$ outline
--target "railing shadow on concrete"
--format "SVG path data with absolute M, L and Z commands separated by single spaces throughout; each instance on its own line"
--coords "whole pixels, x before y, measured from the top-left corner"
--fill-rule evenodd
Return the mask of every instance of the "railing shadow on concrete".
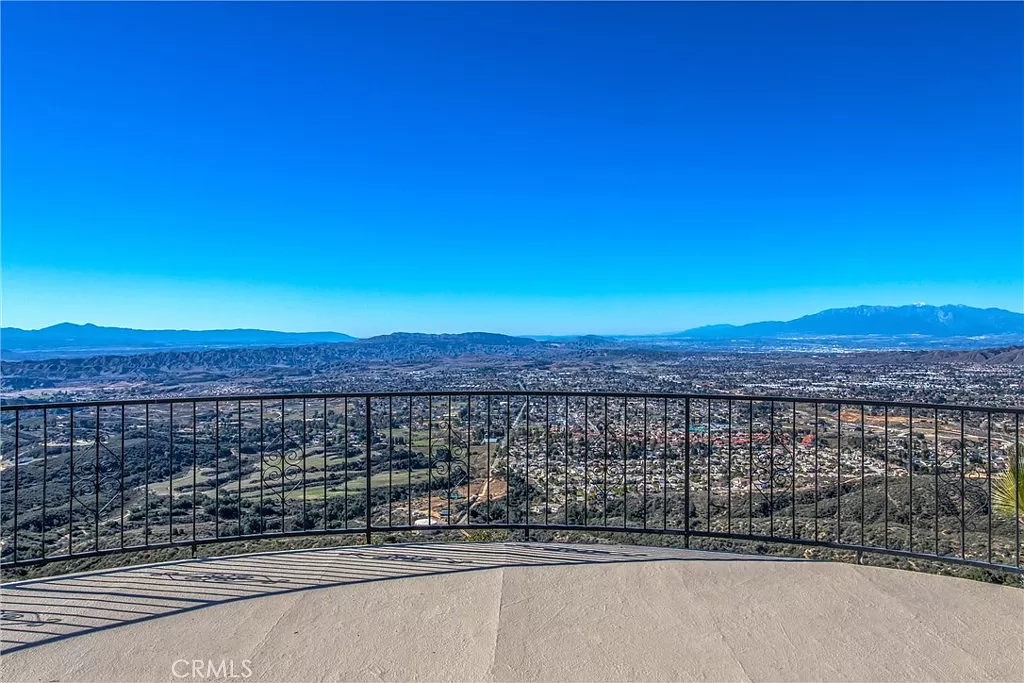
M 4 585 L 0 653 L 7 654 L 70 638 L 231 603 L 293 593 L 392 580 L 472 572 L 511 567 L 545 567 L 613 563 L 706 561 L 719 562 L 747 561 L 766 562 L 809 562 L 800 558 L 739 555 L 725 553 L 642 547 L 592 547 L 539 543 L 464 543 L 414 545 L 352 546 L 176 561 L 30 580 Z

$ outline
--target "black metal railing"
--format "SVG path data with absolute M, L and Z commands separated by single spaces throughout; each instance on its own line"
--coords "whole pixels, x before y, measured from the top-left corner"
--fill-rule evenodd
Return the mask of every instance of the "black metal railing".
M 1022 472 L 1010 464 L 1018 455 L 1022 409 L 808 398 L 711 395 L 502 392 L 237 396 L 3 406 L 0 488 L 1 565 L 18 566 L 111 553 L 243 539 L 343 533 L 362 534 L 449 529 L 574 530 L 678 535 L 686 545 L 699 538 L 798 544 L 936 560 L 1021 573 L 1021 503 L 994 505 L 993 490 Z

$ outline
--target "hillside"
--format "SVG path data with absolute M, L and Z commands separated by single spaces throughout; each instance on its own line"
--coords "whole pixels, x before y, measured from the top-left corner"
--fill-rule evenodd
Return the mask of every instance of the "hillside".
M 214 374 L 237 376 L 272 374 L 283 368 L 299 368 L 312 373 L 336 370 L 350 364 L 382 362 L 393 363 L 429 358 L 453 358 L 483 356 L 496 358 L 535 357 L 565 354 L 557 346 L 523 338 L 481 333 L 438 335 L 397 333 L 343 344 L 335 343 L 294 346 L 279 346 L 170 351 L 130 354 L 114 354 L 15 361 L 4 360 L 0 365 L 5 387 L 46 386 L 69 380 L 109 380 L 113 378 L 150 382 L 169 377 L 185 378 Z
M 1012 346 L 1008 347 L 957 351 L 951 350 L 904 351 L 874 352 L 851 354 L 856 360 L 865 362 L 886 363 L 896 362 L 907 363 L 968 363 L 982 365 L 1001 365 L 1024 366 L 1024 346 Z

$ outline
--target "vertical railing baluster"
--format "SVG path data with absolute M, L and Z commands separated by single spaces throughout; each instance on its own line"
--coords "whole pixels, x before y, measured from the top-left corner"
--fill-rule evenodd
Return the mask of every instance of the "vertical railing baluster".
M 343 459 L 344 466 L 343 483 L 344 504 L 343 508 L 344 520 L 344 528 L 347 530 L 349 526 L 350 515 L 349 510 L 349 488 L 348 484 L 349 474 L 349 397 L 345 397 L 344 401 L 343 420 L 344 418 L 343 438 L 344 442 Z
M 550 420 L 550 393 L 545 396 L 545 448 L 544 471 L 544 524 L 548 526 L 549 520 L 550 494 L 549 482 L 550 480 L 549 466 L 551 445 Z
M 525 398 L 525 428 L 526 432 L 525 453 L 525 494 L 526 498 L 525 505 L 525 537 L 528 542 L 530 539 L 530 528 L 529 530 L 530 519 L 531 495 L 529 482 L 530 464 L 530 444 L 531 438 L 530 421 L 531 398 L 528 394 Z
M 888 406 L 885 406 L 884 419 L 884 460 L 883 483 L 883 511 L 884 527 L 883 532 L 884 548 L 889 549 L 889 526 L 888 521 L 889 499 L 889 417 Z
M 583 521 L 585 528 L 589 523 L 589 516 L 588 512 L 589 504 L 589 420 L 589 404 L 588 397 L 584 396 L 583 438 L 583 447 L 582 456 L 584 473 L 583 486 Z
M 628 488 L 627 465 L 628 435 L 628 398 L 623 396 L 623 427 L 622 431 L 623 445 L 623 450 L 622 454 L 623 462 L 622 476 L 623 490 L 623 528 L 628 527 Z
M 648 489 L 648 482 L 647 465 L 649 449 L 648 446 L 648 399 L 644 396 L 643 403 L 643 447 L 641 467 L 642 485 L 643 486 L 641 499 L 642 511 L 642 529 L 647 530 L 647 513 L 648 501 L 647 497 Z
M 407 454 L 408 458 L 407 477 L 407 520 L 408 526 L 413 526 L 412 511 L 412 478 L 413 458 L 414 454 L 413 447 L 413 397 L 409 395 L 409 413 L 408 436 Z M 489 443 L 488 446 L 488 466 L 487 475 L 488 497 L 489 499 L 490 470 Z M 489 502 L 488 504 L 488 519 L 489 517 Z
M 908 476 L 909 484 L 908 489 L 909 493 L 908 497 L 909 501 L 908 530 L 908 548 L 912 553 L 913 549 L 913 517 L 914 517 L 913 504 L 913 407 L 908 407 L 908 424 L 909 428 L 908 435 Z
M 428 395 L 428 415 L 427 424 L 428 428 L 427 481 L 427 497 L 428 525 L 433 523 L 432 510 L 432 493 L 433 489 L 432 474 L 433 469 L 432 452 L 432 426 L 433 418 L 432 395 Z M 506 491 L 506 496 L 508 495 L 508 491 Z
M 842 486 L 842 420 L 841 403 L 837 403 L 837 451 L 836 455 L 837 469 L 836 515 L 836 542 L 841 543 L 841 510 Z
M 491 418 L 491 394 L 486 394 L 486 417 L 485 440 L 486 462 L 486 507 L 487 511 L 486 520 L 489 525 L 491 522 L 492 511 L 491 508 L 491 493 L 490 489 L 492 481 L 491 450 L 492 429 Z M 410 426 L 412 417 L 411 398 L 410 399 Z
M 286 478 L 288 467 L 288 463 L 286 451 L 285 424 L 285 402 L 282 397 L 280 406 L 281 414 L 280 436 L 281 438 L 281 476 L 279 485 L 280 491 L 281 520 L 280 533 L 286 533 L 286 512 L 287 500 L 286 495 L 287 491 L 286 482 Z
M 100 507 L 99 503 L 100 493 L 100 408 L 96 405 L 95 414 L 95 435 L 94 439 L 95 443 L 94 492 L 94 550 L 99 551 L 99 525 Z
M 663 408 L 663 438 L 662 461 L 662 496 L 663 518 L 663 531 L 667 529 L 668 492 L 667 477 L 667 465 L 669 454 L 668 425 L 668 399 L 665 397 Z
M 236 417 L 237 425 L 237 522 L 237 535 L 242 536 L 242 489 L 241 485 L 242 481 L 242 405 L 241 400 L 238 400 Z
M 264 400 L 260 399 L 260 466 L 259 489 L 259 507 L 260 529 L 260 534 L 265 534 L 264 507 L 264 483 L 265 479 L 264 474 L 265 447 L 264 428 Z
M 816 400 L 814 403 L 814 430 L 813 434 L 814 444 L 813 456 L 814 462 L 814 520 L 813 524 L 814 532 L 814 541 L 818 543 L 819 537 L 819 523 L 818 519 L 819 515 L 819 471 L 820 467 L 819 460 L 819 404 Z
M 563 453 L 564 476 L 563 481 L 564 491 L 563 512 L 565 525 L 569 525 L 568 509 L 569 511 L 569 411 L 569 398 L 565 395 L 564 414 L 563 437 L 564 442 Z
M 393 397 L 389 395 L 388 400 L 388 527 L 393 526 L 393 449 L 394 443 L 393 426 L 394 422 L 393 405 Z
M 47 548 L 46 543 L 47 539 L 46 534 L 47 521 L 46 508 L 47 504 L 48 454 L 48 411 L 45 407 L 43 410 L 43 460 L 42 465 L 43 469 L 42 488 L 42 514 L 41 543 L 41 558 L 46 560 Z
M 220 419 L 219 401 L 215 401 L 215 446 L 214 450 L 215 458 L 215 483 L 214 487 L 215 507 L 214 521 L 215 523 L 215 538 L 220 539 L 219 528 L 220 513 L 219 509 L 220 473 Z
M 144 525 L 144 546 L 149 547 L 150 531 L 150 470 L 151 466 L 150 455 L 150 403 L 145 404 L 145 435 L 144 439 L 145 457 L 145 484 L 144 502 L 145 506 Z
M 68 507 L 68 555 L 73 555 L 73 520 L 74 482 L 74 450 L 75 440 L 74 436 L 75 418 L 75 409 L 73 405 L 70 409 L 69 428 L 70 428 L 69 439 L 69 452 Z
M 121 448 L 119 497 L 120 505 L 120 520 L 119 524 L 120 534 L 120 548 L 124 550 L 125 544 L 125 405 L 122 403 L 120 407 L 121 427 Z M 43 530 L 45 531 L 45 519 Z
M 753 400 L 748 401 L 748 504 L 748 534 L 753 535 L 753 490 L 754 468 L 754 459 L 753 452 L 754 448 L 753 425 L 754 417 Z M 688 434 L 688 419 L 686 433 Z M 687 444 L 687 453 L 689 449 Z
M 1021 567 L 1021 530 L 1022 518 L 1020 504 L 1021 477 L 1024 476 L 1020 454 L 1020 413 L 1015 414 L 1015 433 L 1014 446 L 1010 456 L 1013 460 L 1015 467 L 1014 481 L 1016 494 L 1014 498 L 1015 514 L 1015 541 L 1016 563 L 1017 567 Z
M 791 464 L 790 478 L 791 492 L 791 510 L 792 514 L 791 523 L 791 538 L 797 538 L 796 527 L 796 456 L 797 446 L 796 423 L 796 403 L 794 400 L 792 413 Z
M 366 511 L 366 520 L 365 541 L 367 545 L 372 545 L 372 492 L 371 488 L 372 466 L 372 442 L 373 434 L 372 429 L 371 400 L 370 396 L 365 396 L 365 415 L 366 449 L 365 465 L 366 487 L 365 501 Z
M 323 517 L 323 528 L 326 533 L 328 527 L 328 465 L 328 436 L 327 432 L 328 424 L 328 409 L 327 399 L 325 396 L 323 400 L 322 429 L 323 442 L 322 447 L 323 464 L 322 479 Z
M 865 546 L 865 528 L 866 524 L 865 511 L 866 504 L 865 481 L 866 459 L 866 429 L 865 406 L 862 402 L 861 407 L 861 456 L 860 479 L 861 499 L 860 522 L 860 545 Z
M 707 449 L 706 498 L 706 508 L 707 518 L 705 531 L 709 533 L 712 531 L 712 453 L 713 449 L 712 434 L 712 402 L 710 398 L 707 399 L 707 421 L 706 444 Z
M 450 393 L 447 397 L 447 445 L 448 453 L 447 457 L 448 461 L 447 466 L 446 496 L 447 524 L 452 524 L 452 472 L 455 462 L 453 450 L 452 429 L 452 397 Z
M 685 398 L 684 413 L 684 520 L 684 546 L 688 548 L 690 544 L 690 412 L 691 408 L 690 403 L 690 397 Z
M 993 556 L 992 549 L 992 473 L 992 424 L 993 414 L 990 410 L 987 415 L 987 441 L 986 445 L 987 459 L 987 467 L 986 471 L 987 489 L 987 554 L 988 562 L 992 563 Z
M 467 440 L 466 453 L 466 484 L 465 505 L 466 509 L 465 522 L 468 525 L 472 523 L 471 515 L 472 509 L 471 497 L 472 493 L 472 485 L 471 454 L 473 442 L 472 423 L 472 394 L 467 394 L 466 401 L 466 436 Z
M 939 450 L 939 417 L 938 410 L 936 407 L 933 414 L 933 446 L 934 454 L 933 458 L 934 468 L 934 490 L 935 508 L 934 531 L 934 551 L 935 555 L 940 555 L 939 542 L 939 517 L 940 511 L 939 500 L 940 496 L 939 481 L 939 471 L 940 467 Z
M 307 400 L 304 396 L 302 399 L 302 428 L 301 445 L 302 467 L 302 505 L 301 530 L 305 532 L 308 528 L 307 499 L 307 486 L 308 482 L 307 471 Z
M 769 426 L 769 448 L 768 452 L 769 470 L 769 517 L 770 521 L 769 536 L 774 538 L 774 511 L 775 507 L 774 502 L 774 482 L 775 478 L 774 445 L 774 432 L 775 402 L 773 399 L 770 403 L 769 417 L 770 421 Z
M 195 551 L 195 544 L 197 533 L 197 511 L 196 507 L 197 503 L 197 408 L 196 401 L 193 401 L 192 422 L 192 452 L 193 466 L 192 489 L 192 532 L 193 554 Z
M 14 435 L 14 494 L 13 517 L 13 560 L 16 564 L 18 560 L 19 520 L 19 491 L 20 487 L 19 482 L 20 440 L 20 419 L 21 409 L 15 410 Z
M 965 438 L 964 413 L 962 409 L 960 412 L 960 485 L 960 514 L 961 558 L 965 559 L 966 555 L 965 516 L 965 482 L 966 458 L 966 450 L 967 446 Z
M 168 401 L 168 410 L 167 473 L 167 519 L 168 543 L 173 542 L 173 487 L 174 477 L 173 460 L 174 456 L 173 411 L 173 403 Z
M 732 424 L 733 420 L 732 415 L 732 401 L 730 398 L 727 402 L 727 457 L 726 480 L 727 506 L 727 533 L 732 534 L 732 528 L 731 509 L 732 501 L 732 458 L 733 452 Z
M 603 443 L 604 441 L 602 464 L 603 471 L 602 478 L 603 518 L 602 522 L 604 527 L 608 527 L 608 472 L 609 450 L 609 435 L 610 427 L 608 407 L 608 396 L 603 396 Z
M 511 421 L 511 412 L 512 404 L 510 395 L 506 393 L 506 420 L 505 443 L 506 467 L 506 489 L 505 522 L 508 526 L 511 522 L 511 502 L 512 488 L 511 484 L 512 474 L 512 460 L 511 455 L 512 437 L 511 430 L 512 426 Z

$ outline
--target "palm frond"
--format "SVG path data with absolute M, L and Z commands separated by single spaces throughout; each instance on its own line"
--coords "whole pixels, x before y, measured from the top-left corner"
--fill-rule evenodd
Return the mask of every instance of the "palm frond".
M 1024 514 L 1024 444 L 1018 443 L 1009 463 L 1007 470 L 997 477 L 993 483 L 992 496 L 992 503 L 993 509 L 1004 515 L 1014 518 Z

